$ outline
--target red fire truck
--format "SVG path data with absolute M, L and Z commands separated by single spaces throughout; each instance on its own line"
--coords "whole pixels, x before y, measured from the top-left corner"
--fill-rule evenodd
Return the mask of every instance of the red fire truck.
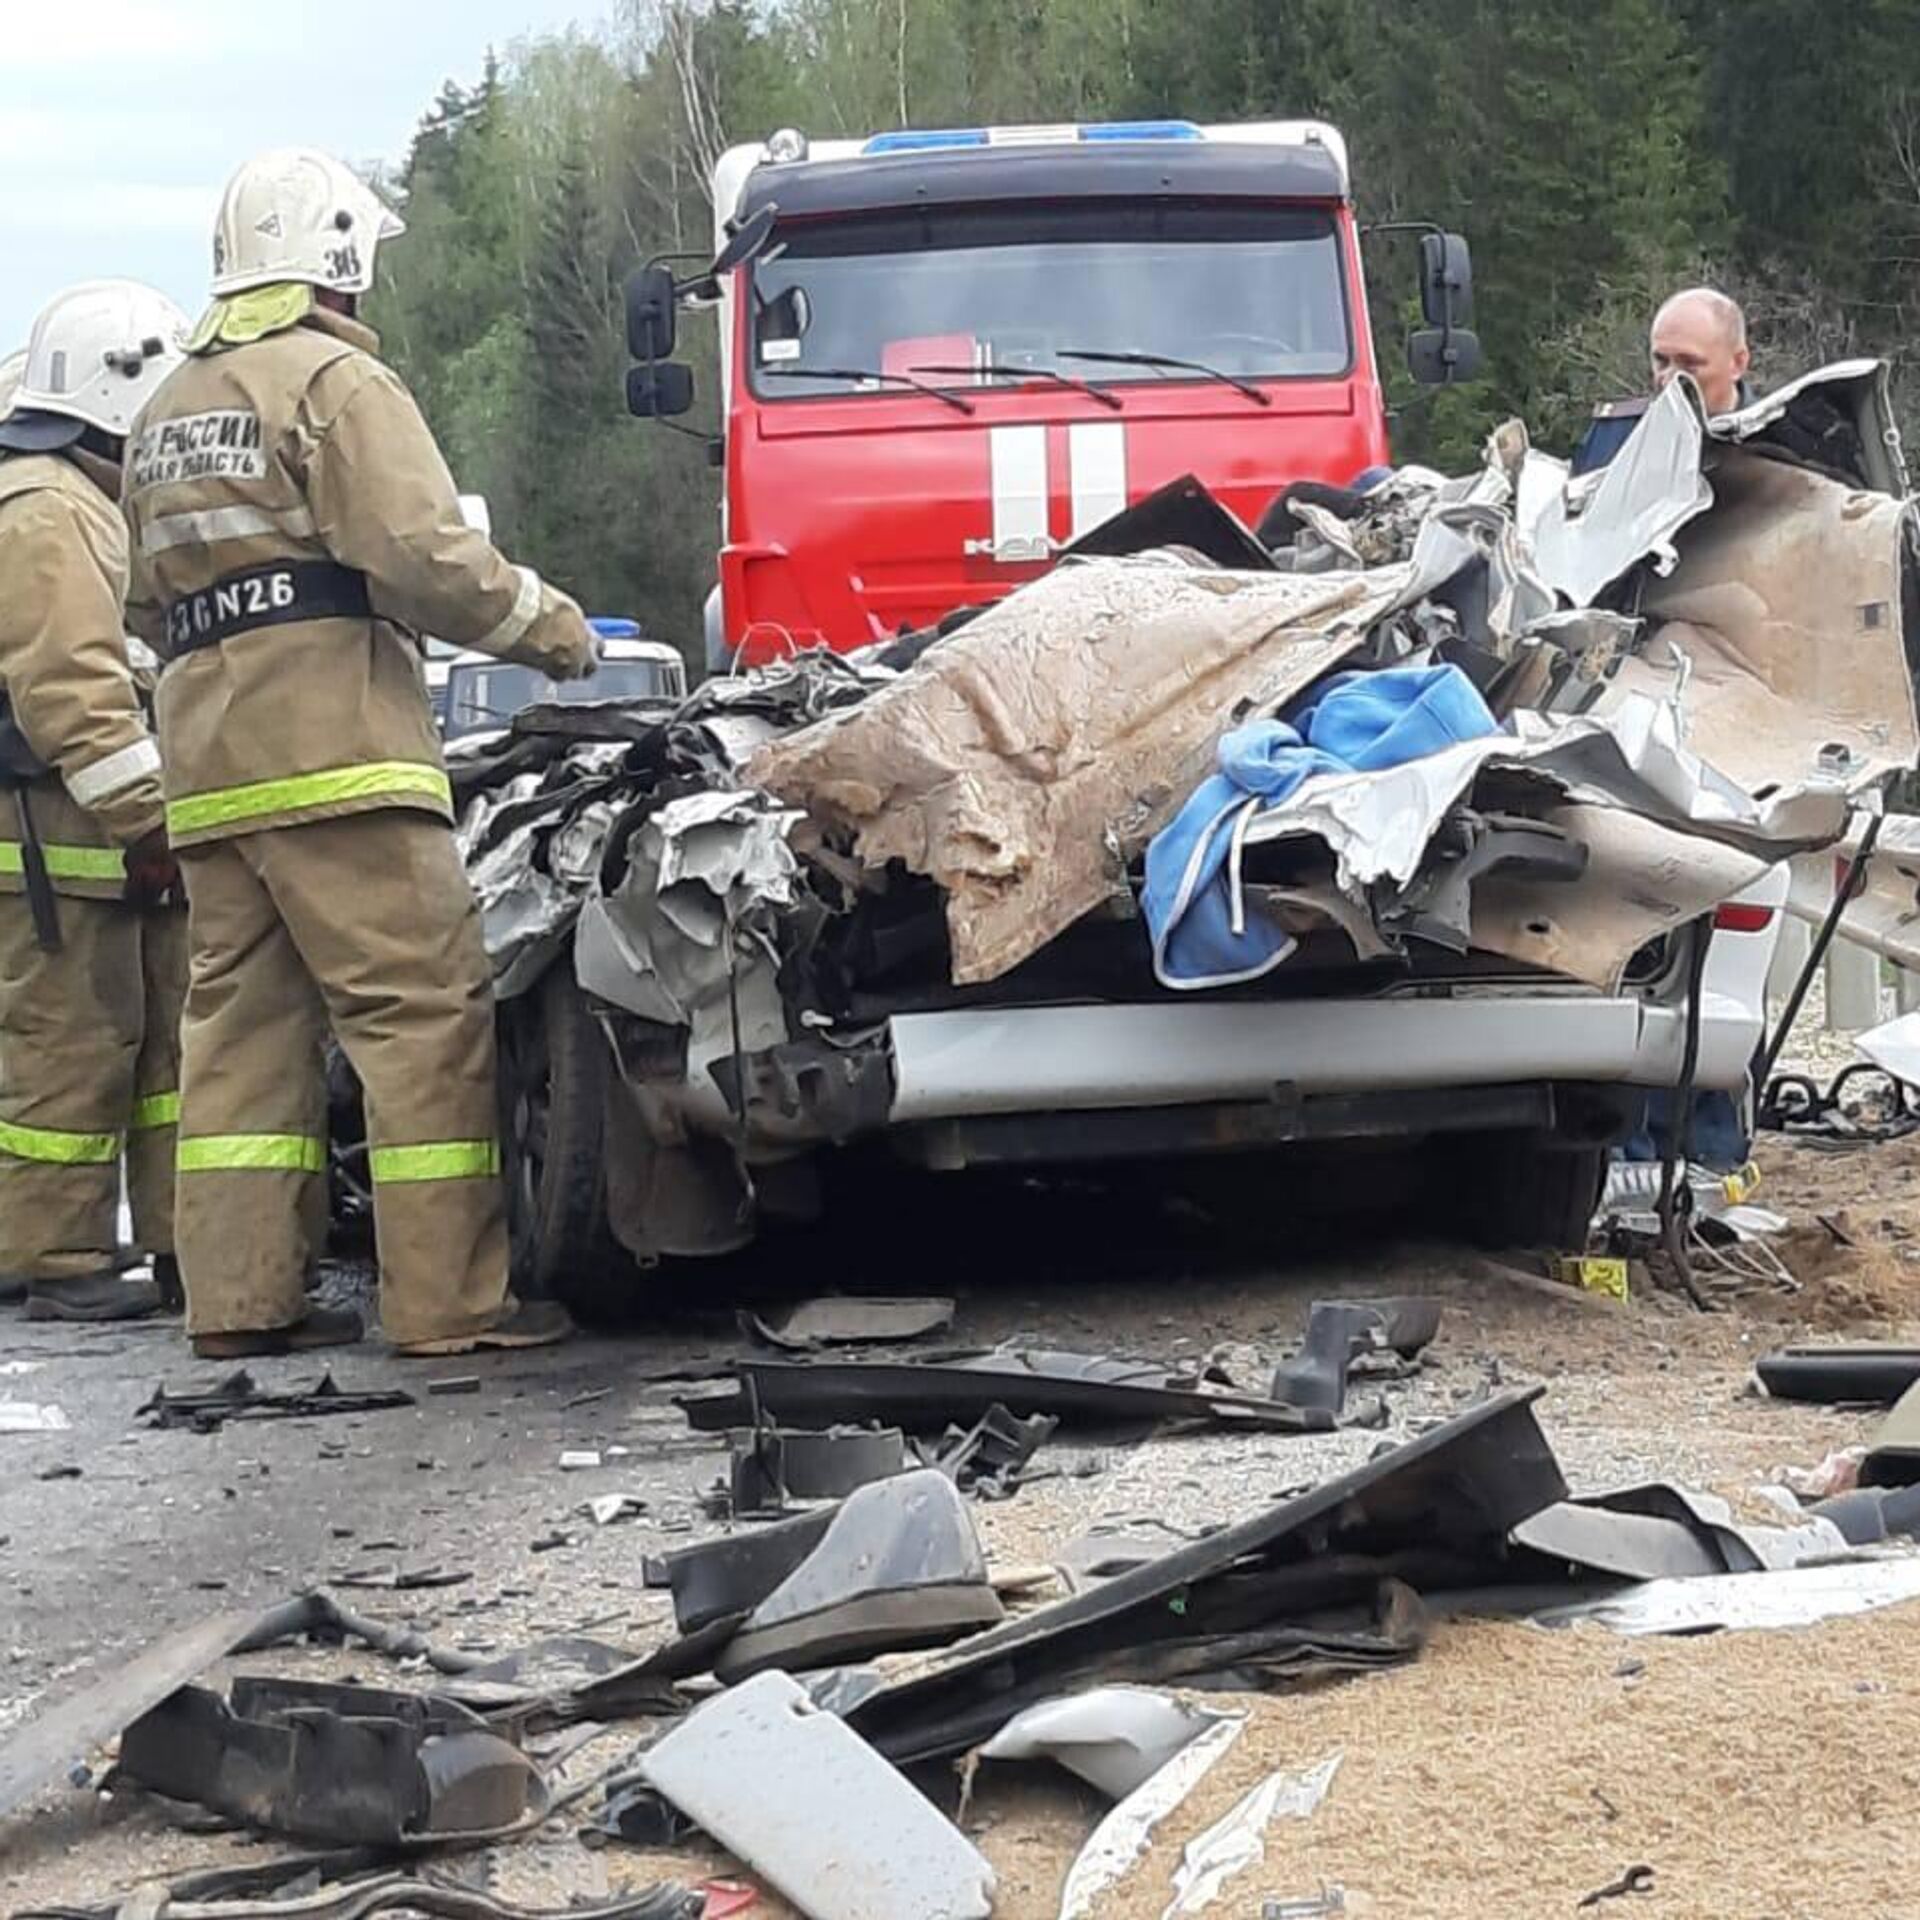
M 1001 595 L 1048 566 L 1063 547 L 1167 482 L 1192 473 L 1249 523 L 1294 479 L 1343 483 L 1388 459 L 1386 411 L 1373 349 L 1345 141 L 1332 126 L 1306 121 L 1213 126 L 1163 122 L 885 133 L 816 143 L 792 129 L 725 153 L 713 172 L 717 257 L 691 281 L 655 262 L 628 284 L 629 406 L 639 416 L 684 415 L 694 400 L 691 368 L 673 359 L 679 308 L 709 306 L 718 313 L 724 490 L 718 584 L 707 610 L 707 663 L 716 670 L 818 645 L 856 649 Z M 1467 377 L 1478 361 L 1465 242 L 1420 224 L 1422 327 L 1408 339 L 1413 374 L 1426 383 Z

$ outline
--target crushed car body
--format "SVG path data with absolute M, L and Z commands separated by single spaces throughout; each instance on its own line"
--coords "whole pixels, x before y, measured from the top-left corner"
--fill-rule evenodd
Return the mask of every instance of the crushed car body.
M 635 1256 L 716 1251 L 752 1236 L 756 1172 L 872 1135 L 926 1166 L 1119 1156 L 1373 1135 L 1472 1132 L 1594 1150 L 1623 1130 L 1627 1092 L 1676 1085 L 1692 1032 L 1695 1084 L 1734 1089 L 1748 1070 L 1788 862 L 1833 847 L 1919 747 L 1908 648 L 1915 574 L 1912 522 L 1880 366 L 1848 362 L 1714 422 L 1684 380 L 1658 395 L 1611 467 L 1573 479 L 1512 424 L 1493 435 L 1483 469 L 1458 480 L 1407 467 L 1335 512 L 1303 500 L 1270 553 L 1188 479 L 1118 516 L 1051 572 L 987 609 L 851 657 L 820 652 L 699 687 L 681 703 L 538 710 L 458 762 L 463 834 L 504 999 L 569 966 L 604 1042 L 606 1204 L 615 1235 Z M 1712 939 L 1697 1000 L 1688 993 L 1690 943 L 1735 895 L 1760 909 Z

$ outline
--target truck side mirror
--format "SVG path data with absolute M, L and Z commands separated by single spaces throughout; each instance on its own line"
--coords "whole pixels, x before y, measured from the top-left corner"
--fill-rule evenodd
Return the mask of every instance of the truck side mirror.
M 629 413 L 640 418 L 664 418 L 685 414 L 693 404 L 694 388 L 692 369 L 684 363 L 662 360 L 630 368 L 626 377 L 626 396 Z
M 675 349 L 677 313 L 674 278 L 667 268 L 655 265 L 636 270 L 625 282 L 624 293 L 628 349 L 634 359 L 650 362 L 668 360 Z
M 1421 235 L 1421 299 L 1424 318 L 1431 328 L 1471 328 L 1473 322 L 1472 267 L 1468 241 L 1458 233 L 1433 231 Z
M 1481 366 L 1482 352 L 1478 336 L 1471 330 L 1473 314 L 1471 256 L 1466 238 L 1456 233 L 1429 230 L 1420 237 L 1420 298 L 1427 327 L 1413 333 L 1408 340 L 1408 365 L 1417 384 L 1444 385 L 1473 378 Z
M 1482 348 L 1477 334 L 1468 329 L 1436 327 L 1414 331 L 1408 338 L 1407 347 L 1409 369 L 1415 381 L 1422 385 L 1444 385 L 1473 378 L 1482 364 Z

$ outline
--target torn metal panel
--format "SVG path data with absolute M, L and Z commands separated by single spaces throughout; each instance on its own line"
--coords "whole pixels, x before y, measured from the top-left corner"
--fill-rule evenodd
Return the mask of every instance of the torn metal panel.
M 918 669 L 825 724 L 769 744 L 749 766 L 755 783 L 848 833 L 870 868 L 896 860 L 943 888 L 956 984 L 994 980 L 1122 888 L 1125 864 L 1208 771 L 1221 727 L 1284 702 L 1341 661 L 1403 588 L 1407 569 L 1389 566 L 1358 576 L 1249 575 L 1147 560 L 1094 560 L 1058 569 L 984 612 L 925 657 Z
M 1148 1847 L 1155 1828 L 1179 1807 L 1242 1735 L 1246 1716 L 1222 1717 L 1179 1750 L 1163 1767 L 1106 1815 L 1072 1863 L 1062 1893 L 1058 1920 L 1089 1920 L 1107 1910 L 1108 1894 Z
M 1602 1598 L 1547 1608 L 1531 1615 L 1537 1624 L 1554 1627 L 1591 1622 L 1624 1634 L 1683 1634 L 1728 1629 L 1778 1629 L 1805 1626 L 1827 1619 L 1866 1612 L 1920 1598 L 1920 1555 L 1885 1559 L 1852 1559 L 1836 1564 L 1648 1582 Z
M 1850 489 L 1815 473 L 1745 450 L 1728 448 L 1714 467 L 1715 508 L 1686 531 L 1675 570 L 1649 586 L 1641 610 L 1658 630 L 1639 656 L 1624 663 L 1597 714 L 1634 692 L 1682 691 L 1689 749 L 1750 792 L 1820 790 L 1856 793 L 1914 764 L 1920 743 L 1904 640 L 1903 584 L 1909 561 L 1911 510 L 1905 501 Z
M 1632 957 L 1650 941 L 1690 923 L 1759 880 L 1772 864 L 1766 858 L 1612 806 L 1572 804 L 1547 810 L 1542 817 L 1587 848 L 1587 868 L 1576 881 L 1546 885 L 1495 873 L 1475 887 L 1472 936 L 1477 947 L 1611 992 L 1617 989 Z
M 576 973 L 584 988 L 643 1018 L 668 1027 L 690 1027 L 699 1009 L 727 997 L 729 982 L 745 970 L 739 949 L 757 928 L 764 934 L 766 908 L 792 905 L 798 866 L 786 838 L 798 815 L 746 791 L 713 791 L 668 802 L 644 818 L 628 842 L 626 873 L 611 893 L 596 894 L 584 911 L 576 949 Z
M 1162 1913 L 1162 1920 L 1181 1920 L 1210 1906 L 1229 1880 L 1263 1860 L 1265 1831 L 1276 1817 L 1307 1818 L 1317 1809 L 1330 1789 L 1344 1755 L 1338 1752 L 1305 1771 L 1279 1770 L 1251 1790 L 1221 1819 L 1187 1844 L 1174 1877 L 1173 1897 Z
M 1900 498 L 1911 491 L 1890 393 L 1890 371 L 1885 361 L 1858 357 L 1819 368 L 1761 397 L 1745 408 L 1708 422 L 1713 439 L 1770 446 L 1878 492 Z
M 986 1920 L 993 1910 L 994 1870 L 950 1822 L 836 1716 L 818 1709 L 787 1674 L 763 1673 L 706 1703 L 649 1749 L 638 1763 L 646 1780 L 812 1920 Z
M 1655 397 L 1621 451 L 1589 487 L 1569 487 L 1540 507 L 1532 526 L 1533 556 L 1538 577 L 1575 607 L 1588 607 L 1606 588 L 1650 559 L 1656 572 L 1670 572 L 1678 558 L 1675 541 L 1682 528 L 1708 510 L 1715 496 L 1701 470 L 1707 420 L 1696 389 L 1687 380 L 1674 380 Z

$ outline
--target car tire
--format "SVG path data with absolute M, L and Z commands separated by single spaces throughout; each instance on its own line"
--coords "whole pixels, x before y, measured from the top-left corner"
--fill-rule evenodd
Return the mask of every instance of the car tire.
M 1611 1150 L 1604 1146 L 1571 1146 L 1551 1135 L 1457 1136 L 1448 1171 L 1466 1215 L 1463 1223 L 1473 1241 L 1486 1248 L 1575 1253 L 1584 1251 L 1604 1184 Z
M 553 1297 L 586 1317 L 605 1316 L 632 1300 L 638 1268 L 616 1241 L 607 1221 L 604 1106 L 609 1061 L 607 1046 L 567 965 L 553 966 L 529 992 L 503 1003 L 500 1010 L 500 1078 L 503 1153 L 515 1289 L 524 1297 Z

